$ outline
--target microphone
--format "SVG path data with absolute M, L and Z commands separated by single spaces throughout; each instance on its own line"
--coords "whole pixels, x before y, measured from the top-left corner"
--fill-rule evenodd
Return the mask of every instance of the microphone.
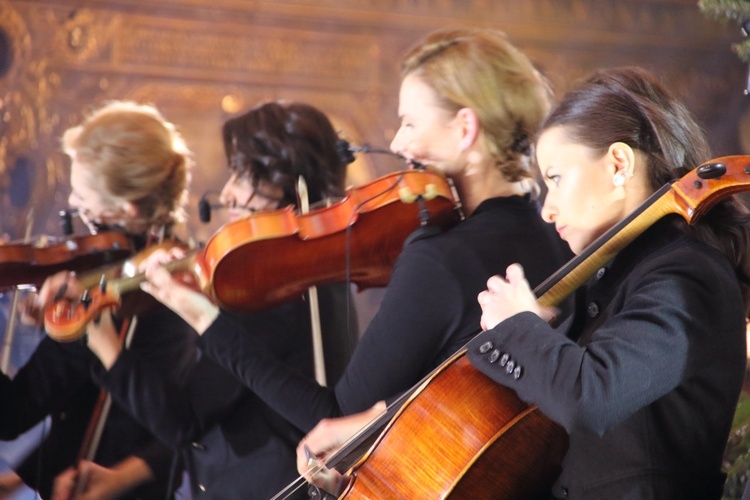
M 353 146 L 343 139 L 339 139 L 337 146 L 337 151 L 339 154 L 340 158 L 348 163 L 352 163 L 354 160 L 354 153 L 375 154 L 382 154 L 395 157 L 405 161 L 410 164 L 413 169 L 424 170 L 425 166 L 421 163 L 415 160 L 406 158 L 402 155 L 394 152 L 388 149 L 374 147 L 367 143 L 365 143 L 360 146 Z
M 222 208 L 222 204 L 211 204 L 208 199 L 209 194 L 217 194 L 213 191 L 208 191 L 203 194 L 198 203 L 198 211 L 200 222 L 207 223 L 211 221 L 211 212 L 213 208 Z
M 60 218 L 60 225 L 64 236 L 71 236 L 73 233 L 73 226 L 72 217 L 78 215 L 78 209 L 68 207 L 67 209 L 61 210 L 58 214 Z

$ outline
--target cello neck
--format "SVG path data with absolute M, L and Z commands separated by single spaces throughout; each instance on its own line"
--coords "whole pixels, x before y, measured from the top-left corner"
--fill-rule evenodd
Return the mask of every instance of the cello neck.
M 653 194 L 629 215 L 598 238 L 581 253 L 565 265 L 537 287 L 534 291 L 541 306 L 551 306 L 557 304 L 585 282 L 595 271 L 613 258 L 621 250 L 657 221 L 668 214 L 680 214 L 691 226 L 715 204 L 727 197 L 750 188 L 750 156 L 728 156 L 714 159 L 694 169 L 673 184 L 667 184 Z
M 565 297 L 584 284 L 589 277 L 658 220 L 670 213 L 680 213 L 680 207 L 675 201 L 674 193 L 670 185 L 665 185 L 625 218 L 611 228 L 537 287 L 534 291 L 538 303 L 543 306 L 553 306 L 561 302 Z

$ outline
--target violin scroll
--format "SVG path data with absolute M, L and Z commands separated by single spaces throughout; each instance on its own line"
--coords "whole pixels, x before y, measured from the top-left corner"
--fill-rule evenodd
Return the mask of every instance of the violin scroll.
M 87 289 L 77 303 L 67 300 L 59 300 L 45 310 L 44 322 L 47 334 L 53 339 L 59 342 L 70 342 L 81 338 L 85 332 L 87 326 L 91 321 L 95 321 L 104 310 L 120 307 L 121 301 L 119 297 L 103 288 Z

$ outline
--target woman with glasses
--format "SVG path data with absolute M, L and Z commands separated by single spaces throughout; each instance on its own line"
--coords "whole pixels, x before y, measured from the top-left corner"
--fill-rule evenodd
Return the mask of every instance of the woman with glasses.
M 106 313 L 99 324 L 89 326 L 89 346 L 100 359 L 106 370 L 102 380 L 116 402 L 128 408 L 138 420 L 172 448 L 181 450 L 195 498 L 250 499 L 267 500 L 295 477 L 295 446 L 304 433 L 258 397 L 204 353 L 201 343 L 195 345 L 195 354 L 180 381 L 164 378 L 120 347 Z M 227 121 L 223 127 L 224 147 L 231 172 L 219 198 L 231 221 L 255 212 L 297 205 L 296 186 L 300 175 L 307 181 L 310 203 L 343 196 L 347 162 L 337 153 L 338 136 L 327 117 L 315 107 L 299 102 L 267 102 Z M 221 313 L 277 362 L 303 377 L 313 380 L 314 369 L 312 351 L 310 309 L 307 301 L 300 299 L 257 313 Z M 338 380 L 354 347 L 358 333 L 348 287 L 342 284 L 318 287 L 326 378 L 332 385 Z

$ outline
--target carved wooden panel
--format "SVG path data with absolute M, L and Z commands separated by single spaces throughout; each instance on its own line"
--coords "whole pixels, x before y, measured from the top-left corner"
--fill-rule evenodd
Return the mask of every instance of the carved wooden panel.
M 744 144 L 737 131 L 747 109 L 743 96 L 746 70 L 728 47 L 739 36 L 739 30 L 704 19 L 693 0 L 299 0 L 92 0 L 76 3 L 77 9 L 64 0 L 0 0 L 0 231 L 19 238 L 27 214 L 33 205 L 37 231 L 57 232 L 54 213 L 65 205 L 68 189 L 66 160 L 59 150 L 59 137 L 65 127 L 78 122 L 87 111 L 108 99 L 132 99 L 156 104 L 181 130 L 195 153 L 198 166 L 194 174 L 191 207 L 204 190 L 219 188 L 225 176 L 219 133 L 220 123 L 228 116 L 269 98 L 306 100 L 328 112 L 342 132 L 354 141 L 387 146 L 397 124 L 398 63 L 402 53 L 419 38 L 435 28 L 451 25 L 471 25 L 499 27 L 538 64 L 560 93 L 574 80 L 599 67 L 640 64 L 660 74 L 683 98 L 705 124 L 717 154 L 739 153 Z M 361 182 L 399 167 L 396 162 L 374 157 L 359 161 L 352 172 L 352 182 Z M 213 230 L 194 224 L 190 228 L 202 240 Z

